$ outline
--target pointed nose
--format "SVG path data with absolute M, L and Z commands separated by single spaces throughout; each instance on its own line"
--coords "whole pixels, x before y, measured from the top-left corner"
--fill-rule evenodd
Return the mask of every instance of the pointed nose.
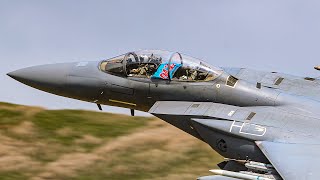
M 41 90 L 52 93 L 56 93 L 60 91 L 60 87 L 61 89 L 65 84 L 67 80 L 67 77 L 71 67 L 71 63 L 64 63 L 62 64 L 57 64 L 45 65 L 35 66 L 18 70 L 8 73 L 7 75 L 20 82 L 27 85 L 38 89 Z

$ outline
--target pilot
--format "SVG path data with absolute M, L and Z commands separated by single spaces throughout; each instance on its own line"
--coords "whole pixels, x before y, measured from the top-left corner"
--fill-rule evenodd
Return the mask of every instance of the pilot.
M 140 57 L 140 61 L 141 63 L 146 62 L 148 62 L 149 58 L 147 55 L 141 55 Z
M 157 69 L 157 65 L 153 64 L 141 64 L 140 66 L 134 69 L 132 69 L 129 71 L 132 75 L 145 76 L 149 78 L 155 73 Z
M 190 75 L 190 80 L 197 80 L 198 74 L 199 73 L 195 70 L 191 70 L 189 71 Z
M 152 54 L 148 62 L 151 63 L 158 64 L 158 65 L 162 63 L 162 58 L 161 57 L 157 57 Z
M 186 70 L 186 75 L 179 78 L 181 79 L 182 77 L 182 80 L 198 80 L 198 74 L 197 70 L 189 69 Z
M 137 67 L 139 68 L 132 69 L 131 68 L 130 73 L 137 75 L 145 75 L 146 73 L 146 71 L 144 67 Z
M 204 72 L 198 71 L 197 81 L 198 80 L 205 80 L 209 73 L 208 72 Z
M 181 75 L 183 76 L 180 76 L 179 80 L 188 80 L 188 77 L 185 75 Z
M 132 73 L 136 75 L 147 76 L 147 74 L 150 70 L 150 68 L 148 64 L 144 64 L 146 65 L 141 65 L 137 68 L 136 69 L 132 69 L 131 68 L 130 73 Z
M 156 72 L 157 68 L 155 64 L 148 64 L 147 63 L 146 68 L 148 79 L 150 77 Z
M 175 76 L 180 80 L 185 81 L 189 79 L 188 76 L 190 70 L 188 69 L 186 69 L 182 67 L 180 68 L 176 71 Z

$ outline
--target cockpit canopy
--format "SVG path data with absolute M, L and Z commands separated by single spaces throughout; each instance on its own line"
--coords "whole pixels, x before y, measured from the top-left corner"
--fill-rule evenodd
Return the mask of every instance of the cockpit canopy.
M 222 71 L 220 68 L 213 67 L 205 63 L 198 59 L 175 52 L 164 51 L 158 50 L 141 50 L 143 51 L 130 52 L 126 54 L 102 61 L 100 64 L 100 70 L 114 75 L 128 77 L 149 78 L 169 80 L 186 81 L 210 81 L 221 75 Z

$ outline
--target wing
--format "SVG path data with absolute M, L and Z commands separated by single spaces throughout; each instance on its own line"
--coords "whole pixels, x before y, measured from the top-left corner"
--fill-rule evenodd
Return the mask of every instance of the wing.
M 320 145 L 315 145 L 317 140 L 314 135 L 318 135 L 319 131 L 318 127 L 319 119 L 314 118 L 291 113 L 275 107 L 240 107 L 209 102 L 188 102 L 166 101 L 159 101 L 148 111 L 151 113 L 190 134 L 204 141 L 217 150 L 216 144 L 221 134 L 215 132 L 219 132 L 230 135 L 227 138 L 236 138 L 236 140 L 230 140 L 228 148 L 232 148 L 232 152 L 242 152 L 241 144 L 246 144 L 252 147 L 252 153 L 248 154 L 255 154 L 259 157 L 267 158 L 273 165 L 281 176 L 285 179 L 301 180 L 302 179 L 318 179 L 320 176 L 320 168 L 317 164 L 320 159 Z M 277 139 L 287 143 L 280 143 L 272 142 Z M 246 139 L 246 143 L 241 141 Z M 223 154 L 222 149 L 219 153 Z
M 152 114 L 167 122 L 192 135 L 202 140 L 201 134 L 205 132 L 198 129 L 198 126 L 194 124 L 201 124 L 205 126 L 209 126 L 212 128 L 217 128 L 221 131 L 228 133 L 235 133 L 234 131 L 240 131 L 238 127 L 241 125 L 249 125 L 248 123 L 244 124 L 249 118 L 251 123 L 265 122 L 272 123 L 271 126 L 274 125 L 271 121 L 265 121 L 266 116 L 268 112 L 272 110 L 267 111 L 268 107 L 264 107 L 262 112 L 258 113 L 255 109 L 244 108 L 240 107 L 209 102 L 199 102 L 165 101 L 157 101 L 149 111 Z M 259 126 L 251 125 L 247 126 L 242 130 L 254 131 L 255 127 Z M 248 133 L 242 133 L 242 134 L 236 133 L 239 135 L 248 135 Z M 229 130 L 235 125 L 232 132 Z M 254 140 L 260 140 L 259 138 Z
M 297 141 L 298 137 L 297 132 L 301 132 L 303 134 L 315 133 L 319 132 L 317 123 L 320 124 L 319 120 L 305 115 L 294 115 L 279 108 L 273 107 L 241 107 L 210 102 L 199 102 L 157 101 L 148 112 L 162 119 L 188 133 L 200 139 L 203 139 L 198 135 L 201 135 L 202 131 L 197 129 L 198 126 L 194 127 L 195 123 L 212 128 L 225 133 L 251 139 L 254 141 L 271 141 L 276 138 L 282 138 L 288 142 Z M 286 132 L 280 129 L 285 127 Z M 302 123 L 307 121 L 311 124 Z
M 257 141 L 256 143 L 261 150 L 284 179 L 296 180 L 300 180 L 319 179 L 320 175 L 320 168 L 318 164 L 320 157 L 320 145 L 298 144 L 291 144 L 271 142 L 261 141 Z

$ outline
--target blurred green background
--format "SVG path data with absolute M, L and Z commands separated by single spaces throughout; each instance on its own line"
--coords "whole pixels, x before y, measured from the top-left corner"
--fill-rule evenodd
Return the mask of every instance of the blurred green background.
M 154 117 L 133 117 L 122 115 L 89 111 L 71 110 L 48 110 L 38 107 L 30 107 L 4 103 L 0 103 L 0 179 L 117 179 L 195 179 L 200 176 L 210 175 L 209 169 L 216 168 L 216 164 L 224 159 L 204 143 L 174 127 Z

